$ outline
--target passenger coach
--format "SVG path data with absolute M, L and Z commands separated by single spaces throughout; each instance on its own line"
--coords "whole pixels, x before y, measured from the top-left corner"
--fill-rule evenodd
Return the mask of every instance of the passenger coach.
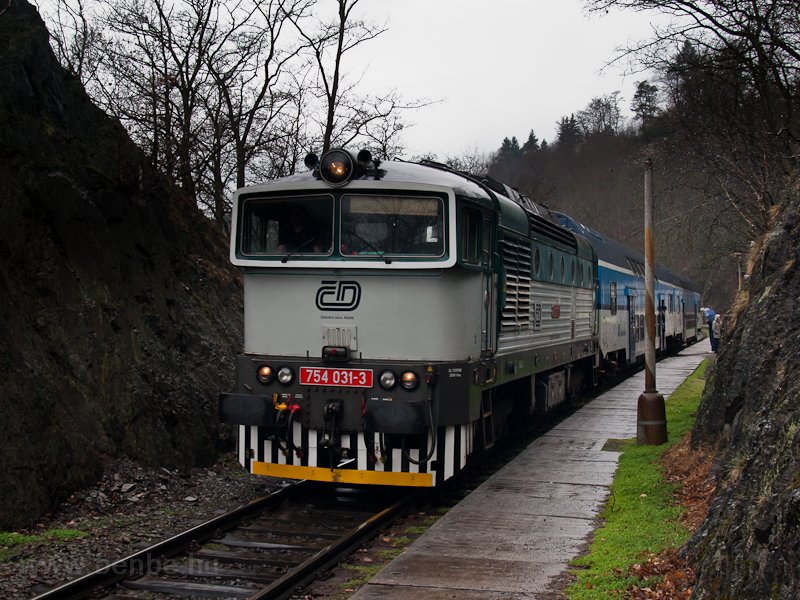
M 599 322 L 599 345 L 603 368 L 617 370 L 641 360 L 645 351 L 645 256 L 562 213 L 552 212 L 553 217 L 566 228 L 588 239 L 597 254 L 597 287 L 596 304 Z M 687 278 L 678 276 L 662 265 L 655 265 L 654 307 L 656 311 L 656 350 L 661 353 L 674 352 L 686 344 L 696 341 L 699 331 L 701 298 Z

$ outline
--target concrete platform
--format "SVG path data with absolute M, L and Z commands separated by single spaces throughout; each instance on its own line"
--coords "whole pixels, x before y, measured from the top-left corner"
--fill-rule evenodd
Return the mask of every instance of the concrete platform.
M 601 450 L 607 440 L 636 437 L 637 400 L 644 387 L 644 372 L 640 372 L 579 410 L 534 442 L 512 462 L 504 467 L 452 509 L 352 597 L 359 600 L 410 599 L 516 600 L 543 597 L 557 577 L 567 570 L 569 561 L 577 556 L 595 528 L 595 520 L 608 496 L 620 453 Z M 656 371 L 658 389 L 666 399 L 695 369 L 708 354 L 708 344 L 701 341 L 678 355 L 659 362 Z

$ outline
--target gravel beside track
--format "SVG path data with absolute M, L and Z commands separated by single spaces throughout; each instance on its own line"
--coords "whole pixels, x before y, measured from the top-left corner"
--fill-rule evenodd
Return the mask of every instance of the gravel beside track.
M 17 533 L 40 536 L 54 530 L 71 530 L 84 537 L 62 540 L 54 533 L 43 539 L 7 548 L 0 546 L 0 597 L 12 599 L 30 598 L 54 586 L 94 570 L 192 526 L 205 521 L 280 487 L 280 480 L 252 476 L 244 472 L 231 455 L 225 455 L 213 467 L 180 473 L 163 468 L 146 468 L 126 460 L 108 460 L 103 478 L 90 488 L 75 493 L 53 513 L 31 528 Z

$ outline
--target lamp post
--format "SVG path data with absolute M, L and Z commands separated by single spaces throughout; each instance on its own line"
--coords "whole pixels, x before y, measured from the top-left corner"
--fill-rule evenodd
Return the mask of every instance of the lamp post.
M 656 382 L 655 337 L 654 278 L 654 243 L 652 231 L 653 227 L 652 170 L 652 161 L 648 158 L 645 162 L 644 180 L 645 246 L 645 323 L 646 327 L 645 348 L 645 391 L 639 396 L 637 410 L 637 444 L 661 445 L 667 441 L 666 413 L 664 397 L 657 391 Z

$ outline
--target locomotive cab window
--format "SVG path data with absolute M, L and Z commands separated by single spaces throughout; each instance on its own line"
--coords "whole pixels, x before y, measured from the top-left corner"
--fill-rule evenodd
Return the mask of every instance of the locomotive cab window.
M 309 254 L 327 255 L 331 253 L 332 234 L 333 200 L 329 195 L 316 197 L 252 199 L 245 200 L 242 207 L 240 238 L 240 246 L 242 254 L 251 256 L 268 255 L 277 255 L 289 253 L 300 255 Z
M 480 212 L 469 208 L 464 208 L 462 212 L 462 259 L 465 263 L 476 264 L 480 263 L 481 249 L 481 243 L 480 230 L 481 216 Z
M 341 203 L 341 213 L 340 252 L 346 256 L 356 255 L 360 257 L 406 256 L 439 257 L 444 255 L 444 213 L 443 202 L 440 198 L 360 195 L 343 195 Z

